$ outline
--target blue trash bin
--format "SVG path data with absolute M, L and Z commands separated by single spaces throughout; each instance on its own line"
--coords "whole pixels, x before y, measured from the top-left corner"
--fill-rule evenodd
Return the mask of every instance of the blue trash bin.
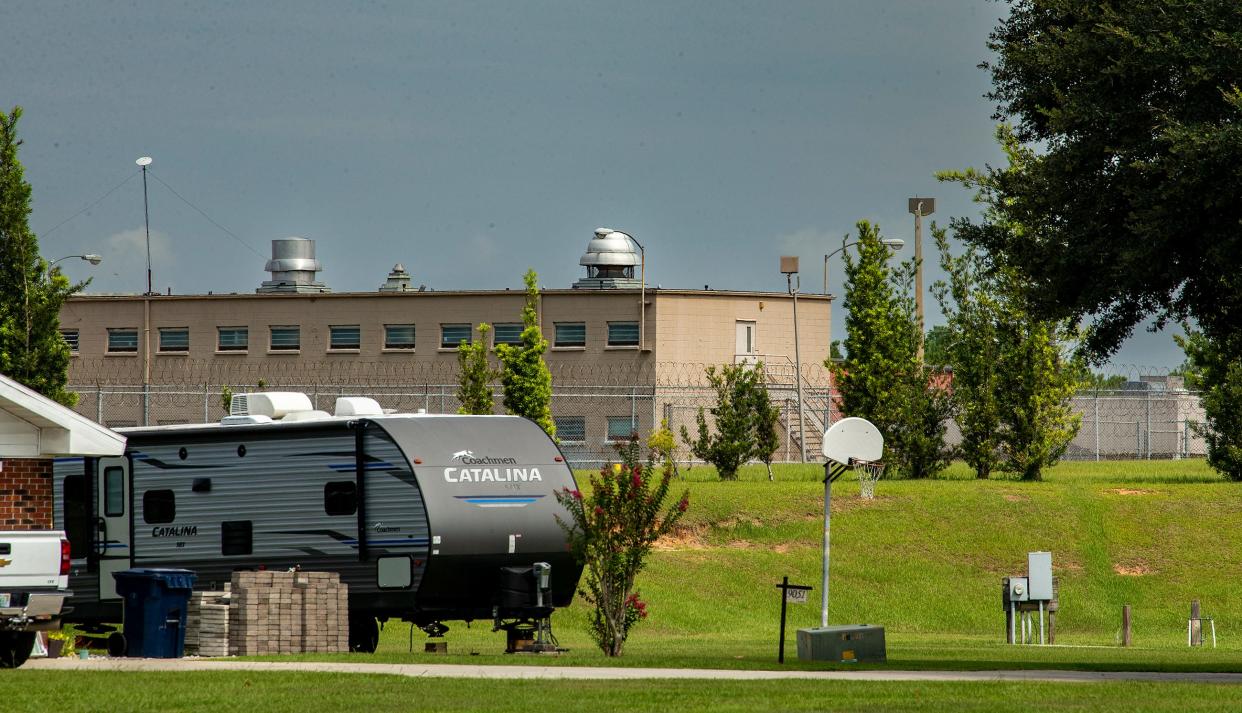
M 124 611 L 123 628 L 126 656 L 153 658 L 178 658 L 184 655 L 185 628 L 188 601 L 197 575 L 193 571 L 181 569 L 138 568 L 113 573 L 118 594 L 123 598 Z

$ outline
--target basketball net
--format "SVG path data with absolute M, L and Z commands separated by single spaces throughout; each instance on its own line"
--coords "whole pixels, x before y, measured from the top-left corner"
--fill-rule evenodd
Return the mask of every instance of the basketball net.
M 866 499 L 874 499 L 875 485 L 882 475 L 885 467 L 884 462 L 874 461 L 851 460 L 851 464 L 859 480 L 860 488 L 860 497 Z

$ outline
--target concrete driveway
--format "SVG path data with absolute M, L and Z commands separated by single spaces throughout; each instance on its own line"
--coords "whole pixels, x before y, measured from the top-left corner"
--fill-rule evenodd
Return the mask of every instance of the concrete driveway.
M 31 659 L 23 668 L 40 670 L 153 671 L 294 671 L 393 675 L 397 676 L 493 679 L 585 679 L 608 680 L 659 679 L 767 680 L 793 679 L 836 681 L 1026 681 L 1083 683 L 1112 681 L 1192 682 L 1242 684 L 1242 673 L 1113 671 L 1103 672 L 1048 670 L 939 671 L 864 670 L 802 671 L 634 668 L 506 665 L 487 666 L 452 664 L 393 664 L 338 662 L 264 662 L 221 659 L 146 659 L 93 657 L 86 660 L 73 658 Z

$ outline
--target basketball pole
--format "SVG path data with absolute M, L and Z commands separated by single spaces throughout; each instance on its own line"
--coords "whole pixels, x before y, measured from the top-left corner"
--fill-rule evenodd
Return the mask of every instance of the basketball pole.
M 825 479 L 824 502 L 824 519 L 821 594 L 821 628 L 828 627 L 829 583 L 831 500 L 831 483 L 846 470 L 847 466 L 839 463 L 835 464 L 830 460 L 824 464 Z
M 821 597 L 821 628 L 826 628 L 828 624 L 830 546 L 831 492 L 832 479 L 831 474 L 831 462 L 825 462 L 824 514 L 823 543 Z

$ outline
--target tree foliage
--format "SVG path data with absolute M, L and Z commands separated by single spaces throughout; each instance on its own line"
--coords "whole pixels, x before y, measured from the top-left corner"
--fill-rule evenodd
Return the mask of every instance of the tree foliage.
M 779 413 L 770 403 L 762 364 L 739 364 L 707 367 L 706 374 L 709 384 L 716 394 L 716 404 L 709 410 L 715 429 L 710 428 L 704 409 L 700 407 L 696 417 L 698 437 L 692 438 L 684 425 L 681 429 L 682 438 L 695 457 L 713 464 L 722 480 L 736 480 L 738 469 L 750 459 L 757 458 L 770 464 L 777 445 L 776 423 Z
M 17 155 L 21 142 L 17 137 L 16 125 L 22 114 L 20 107 L 16 107 L 8 115 L 0 110 L 0 372 L 34 390 L 65 405 L 71 406 L 76 403 L 77 395 L 65 389 L 71 350 L 59 332 L 59 315 L 62 306 L 69 296 L 82 289 L 85 283 L 72 284 L 57 270 L 48 271 L 48 263 L 40 257 L 37 239 L 28 224 L 31 189 L 23 176 L 23 168 Z
M 1186 352 L 1189 369 L 1188 382 L 1192 376 L 1196 386 L 1201 388 L 1201 402 L 1206 422 L 1196 428 L 1206 442 L 1208 463 L 1232 481 L 1242 481 L 1242 408 L 1242 361 L 1232 356 L 1242 353 L 1242 336 L 1236 335 L 1223 339 L 1211 339 L 1202 331 L 1193 329 L 1185 325 L 1186 337 L 1174 336 L 1177 343 Z
M 1064 323 L 1034 318 L 1025 308 L 1019 278 L 1011 269 L 991 269 L 978 249 L 968 247 L 962 256 L 952 257 L 945 230 L 932 227 L 948 282 L 940 281 L 932 287 L 947 318 L 949 364 L 952 368 L 954 409 L 962 436 L 959 452 L 980 478 L 988 478 L 995 469 L 1018 473 L 1023 480 L 1041 480 L 1042 470 L 1058 461 L 1079 429 L 1080 417 L 1073 413 L 1069 400 L 1081 385 L 1084 368 L 1069 357 Z
M 557 492 L 557 498 L 568 512 L 568 520 L 557 519 L 568 535 L 570 548 L 576 560 L 585 566 L 579 594 L 592 606 L 589 616 L 590 635 L 607 657 L 620 656 L 632 625 L 648 615 L 647 604 L 641 600 L 635 581 L 656 540 L 670 532 L 688 508 L 689 494 L 687 490 L 674 504 L 665 505 L 674 471 L 671 458 L 665 458 L 661 465 L 650 459 L 645 467 L 639 463 L 639 442 L 633 439 L 620 449 L 621 463 L 605 467 L 591 477 L 589 494 L 567 489 Z
M 878 229 L 867 221 L 858 222 L 858 257 L 844 253 L 846 322 L 845 359 L 838 361 L 828 360 L 845 414 L 869 419 L 883 433 L 889 466 L 885 472 L 918 478 L 931 476 L 947 465 L 951 452 L 945 445 L 945 430 L 951 404 L 944 377 L 925 369 L 918 359 L 919 330 L 912 287 L 915 265 L 912 259 L 895 268 L 889 268 L 889 248 L 882 243 Z
M 501 344 L 496 346 L 497 357 L 501 363 L 500 376 L 503 388 L 503 403 L 510 414 L 526 417 L 536 422 L 551 436 L 555 437 L 556 428 L 551 413 L 551 400 L 552 388 L 551 375 L 543 357 L 549 346 L 540 329 L 538 315 L 539 291 L 536 272 L 532 268 L 524 274 L 526 299 L 522 312 L 523 328 L 520 345 Z
M 932 367 L 946 367 L 950 365 L 950 341 L 951 335 L 948 325 L 937 325 L 928 330 L 925 338 L 924 357 L 925 363 Z
M 460 403 L 458 413 L 465 414 L 490 415 L 494 410 L 494 396 L 492 383 L 499 374 L 490 364 L 488 360 L 487 333 L 491 330 L 487 323 L 480 323 L 477 328 L 479 338 L 472 343 L 463 339 L 459 345 L 457 357 L 459 368 L 457 397 Z
M 984 249 L 998 263 L 1027 276 L 1027 297 L 1040 318 L 1070 318 L 1077 326 L 1091 319 L 1086 348 L 1097 361 L 1114 351 L 1138 323 L 1154 316 L 1161 327 L 1169 320 L 1193 318 L 1211 339 L 1242 331 L 1242 232 L 1238 228 L 1237 197 L 1242 194 L 1242 7 L 1236 0 L 1129 0 L 1125 2 L 1049 0 L 1012 0 L 1010 13 L 989 37 L 997 61 L 982 66 L 990 71 L 994 88 L 988 96 L 998 104 L 996 119 L 1013 121 L 1014 129 L 1002 129 L 1001 141 L 1012 154 L 1009 166 L 989 170 L 986 201 L 998 214 L 977 224 L 963 218 L 954 222 L 958 237 Z

